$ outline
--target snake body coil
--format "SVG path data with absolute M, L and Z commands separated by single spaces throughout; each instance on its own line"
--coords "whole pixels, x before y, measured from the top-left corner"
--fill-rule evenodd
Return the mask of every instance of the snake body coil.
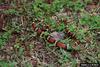
M 47 42 L 54 44 L 56 44 L 54 45 L 60 48 L 66 49 L 67 51 L 67 45 L 62 42 L 57 41 L 55 38 L 49 35 L 48 35 L 46 39 L 47 39 Z M 33 22 L 32 27 L 35 32 L 38 32 L 36 33 L 41 35 L 44 31 L 45 33 L 46 29 L 44 28 L 47 28 L 42 26 L 42 28 L 38 28 L 36 24 Z M 72 33 L 68 31 L 68 29 L 65 30 L 65 35 L 67 35 L 69 37 L 73 39 L 76 39 L 75 35 Z M 79 39 L 78 41 L 76 41 L 75 45 L 76 43 L 79 44 L 80 43 Z M 74 48 L 73 47 L 73 49 L 74 49 Z

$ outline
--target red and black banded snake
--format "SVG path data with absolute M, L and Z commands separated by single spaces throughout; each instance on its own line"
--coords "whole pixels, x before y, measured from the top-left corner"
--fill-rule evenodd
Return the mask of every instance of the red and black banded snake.
M 48 34 L 47 38 L 46 38 L 48 43 L 56 44 L 54 45 L 60 48 L 66 49 L 67 51 L 67 47 L 68 48 L 66 44 L 62 42 L 60 42 L 53 37 L 49 35 Z M 32 28 L 36 33 L 40 35 L 44 32 L 47 31 L 48 27 L 48 26 L 37 27 L 37 25 L 34 21 L 32 24 Z M 80 42 L 72 32 L 71 32 L 67 29 L 64 30 L 65 36 L 66 38 L 66 36 L 71 38 L 71 39 L 75 40 L 75 44 L 79 45 L 80 43 Z M 74 48 L 73 47 L 73 49 L 74 49 Z

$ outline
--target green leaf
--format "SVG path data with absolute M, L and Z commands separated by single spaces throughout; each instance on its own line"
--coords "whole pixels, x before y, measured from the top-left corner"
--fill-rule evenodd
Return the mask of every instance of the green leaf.
M 48 44 L 49 47 L 55 46 L 55 44 Z
M 19 56 L 22 56 L 24 51 L 24 48 L 20 47 L 18 53 Z
M 71 67 L 77 67 L 77 62 L 75 58 L 74 60 L 73 58 Z
M 12 63 L 10 60 L 9 65 L 9 67 L 16 67 L 14 66 L 18 63 L 14 61 Z
M 16 48 L 20 48 L 20 43 L 17 43 L 13 46 Z
M 65 28 L 65 27 L 64 23 L 61 23 L 59 27 L 57 27 L 58 32 L 59 31 L 63 31 Z

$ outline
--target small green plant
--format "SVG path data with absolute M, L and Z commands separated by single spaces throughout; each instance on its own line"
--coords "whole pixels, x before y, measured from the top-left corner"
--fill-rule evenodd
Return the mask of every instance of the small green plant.
M 88 25 L 90 29 L 93 29 L 100 28 L 100 18 L 99 20 L 100 16 L 99 15 L 95 15 L 97 16 L 93 15 L 91 16 L 90 14 L 86 13 L 82 13 L 82 18 L 80 20 L 80 24 L 83 25 Z
M 61 55 L 59 55 L 60 59 L 59 60 L 59 64 L 60 62 L 63 66 L 63 63 L 71 61 L 71 54 L 70 53 L 65 51 L 62 49 L 61 48 L 59 53 L 61 53 Z
M 10 9 L 3 11 L 4 14 L 8 14 L 15 15 L 19 15 L 18 11 L 14 9 Z
M 9 39 L 11 35 L 11 30 L 10 30 L 6 32 L 5 32 L 1 35 L 0 36 L 0 48 L 4 46 L 5 43 L 6 45 L 6 43 Z
M 8 61 L 0 60 L 0 67 L 16 67 L 14 66 L 18 63 L 14 61 L 10 62 L 12 61 Z

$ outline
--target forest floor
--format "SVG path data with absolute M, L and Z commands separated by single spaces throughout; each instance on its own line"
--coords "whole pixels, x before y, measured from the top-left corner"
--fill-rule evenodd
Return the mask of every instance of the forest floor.
M 34 1 L 28 0 L 20 0 L 17 2 L 16 0 L 12 1 L 9 0 L 4 2 L 5 1 L 1 0 L 0 3 L 0 67 L 80 67 L 80 63 L 95 63 L 100 64 L 100 1 L 98 0 L 82 0 L 84 1 L 78 0 L 33 0 Z M 66 44 L 68 50 L 55 46 L 56 45 L 55 43 L 51 44 L 52 43 L 47 42 L 47 37 L 46 39 L 45 35 L 55 32 L 62 32 L 65 30 L 66 27 L 68 30 L 68 34 L 64 34 L 67 38 L 60 39 L 62 38 L 58 37 L 60 41 Z M 33 22 L 37 24 L 37 27 L 41 27 L 41 25 L 45 25 L 49 26 L 49 29 L 48 30 L 43 33 L 46 33 L 42 37 L 40 36 L 42 33 L 39 35 L 38 36 L 37 31 L 34 31 L 32 26 Z M 75 44 L 77 40 L 77 38 L 80 42 L 80 43 L 76 45 Z M 71 51 L 70 50 L 72 47 L 76 49 Z M 53 35 L 58 35 L 56 34 L 50 34 Z M 74 35 L 76 38 L 76 39 L 73 37 Z M 74 33 L 71 35 L 69 34 Z M 64 33 L 60 34 L 62 35 Z

